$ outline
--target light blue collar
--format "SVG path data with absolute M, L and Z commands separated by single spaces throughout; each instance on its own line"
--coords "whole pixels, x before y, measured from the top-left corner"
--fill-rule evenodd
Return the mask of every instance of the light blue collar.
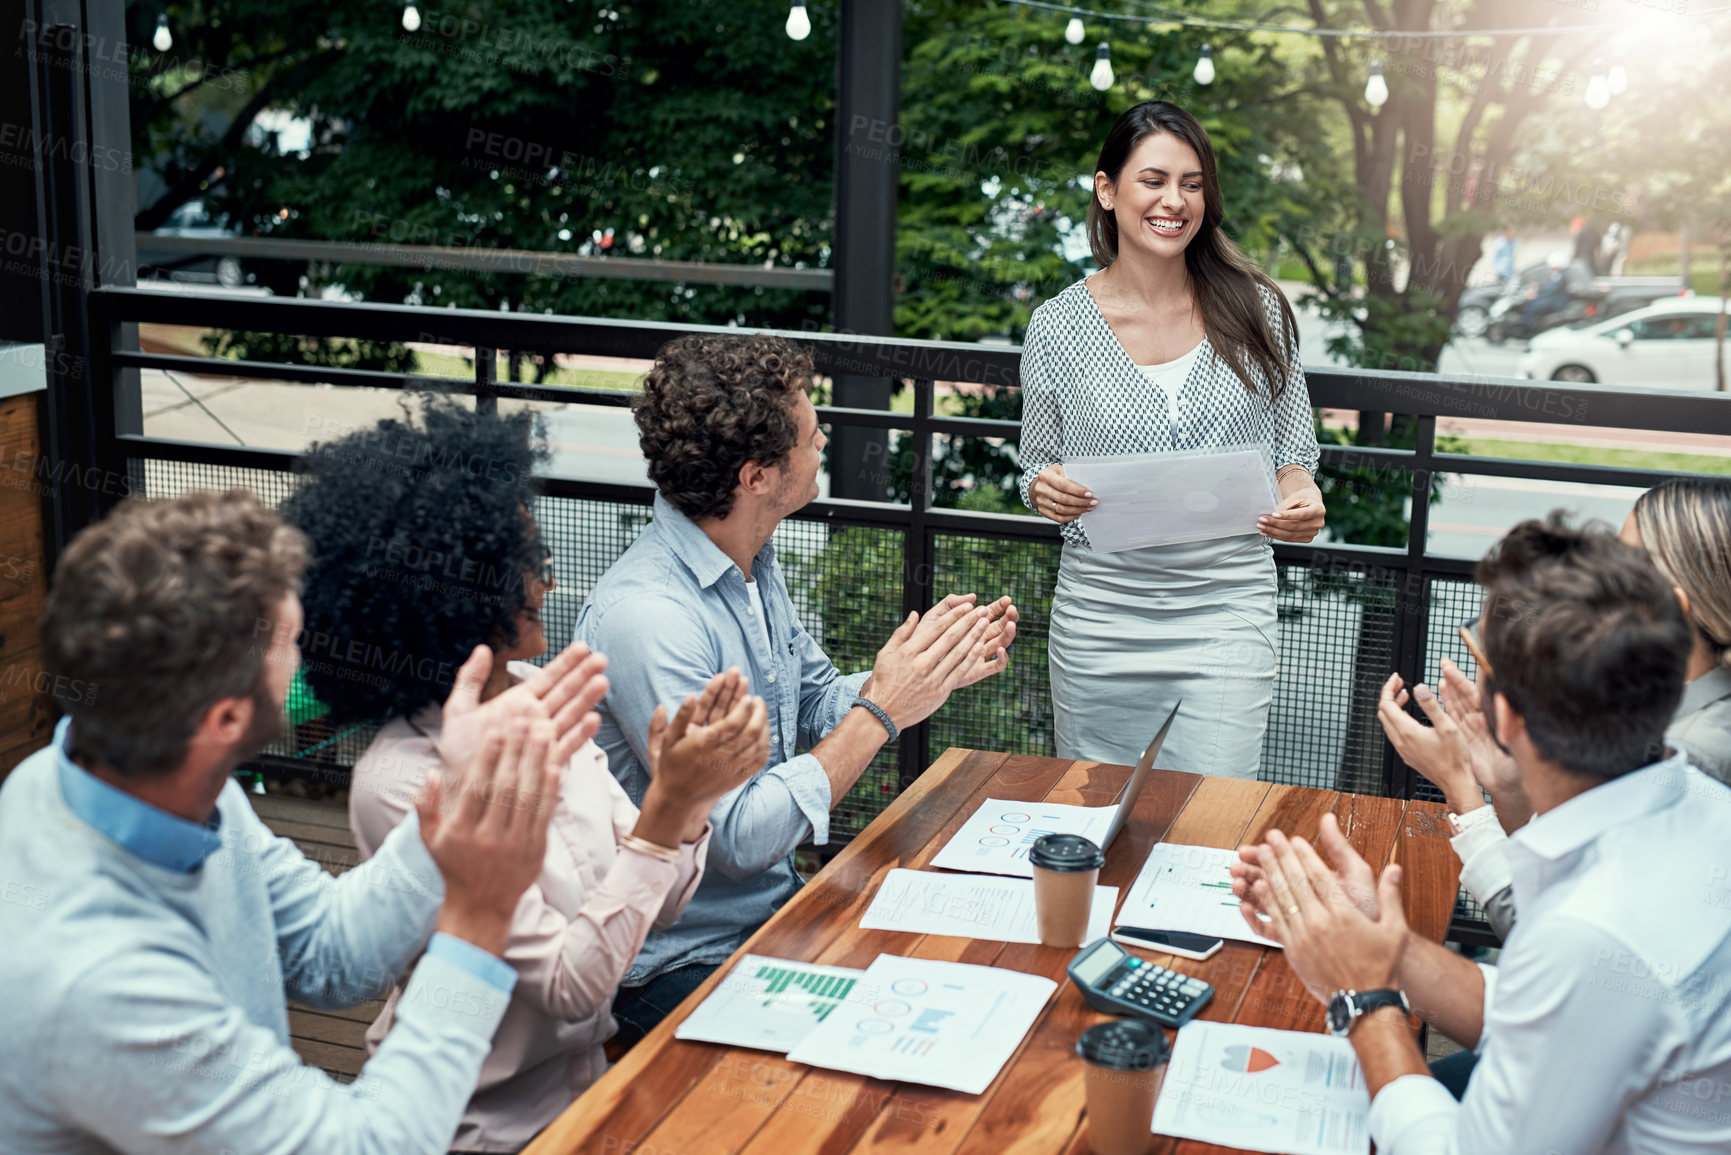
M 685 565 L 697 580 L 700 587 L 708 588 L 729 572 L 737 568 L 732 561 L 709 537 L 697 523 L 676 508 L 659 491 L 654 498 L 653 523 L 664 537 L 670 549 Z M 765 565 L 774 559 L 773 542 L 767 542 L 753 560 L 754 574 L 760 565 Z
M 220 834 L 220 812 L 214 812 L 208 825 L 197 824 L 167 813 L 103 781 L 72 762 L 65 749 L 71 718 L 63 718 L 56 729 L 53 741 L 62 795 L 70 808 L 89 825 L 125 849 L 147 861 L 175 872 L 190 873 L 222 845 Z

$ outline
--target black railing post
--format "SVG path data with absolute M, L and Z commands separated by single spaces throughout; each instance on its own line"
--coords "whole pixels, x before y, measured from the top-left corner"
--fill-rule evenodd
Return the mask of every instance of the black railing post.
M 493 348 L 476 346 L 475 351 L 475 375 L 477 412 L 484 414 L 497 413 L 497 351 Z
M 913 384 L 914 414 L 907 444 L 910 450 L 909 519 L 904 532 L 903 619 L 909 612 L 925 613 L 933 603 L 935 580 L 935 545 L 927 517 L 932 493 L 932 435 L 930 427 L 933 405 L 934 381 L 917 379 Z M 899 756 L 899 782 L 904 790 L 925 770 L 929 762 L 929 721 L 923 721 L 901 734 Z
M 1407 549 L 1403 562 L 1402 581 L 1396 595 L 1394 651 L 1395 667 L 1408 687 L 1415 685 L 1425 678 L 1430 578 L 1426 564 L 1430 499 L 1434 465 L 1436 416 L 1419 414 L 1415 423 L 1415 440 L 1411 474 L 1412 494 Z M 1395 753 L 1392 744 L 1385 743 L 1385 794 L 1390 797 L 1412 798 L 1417 779 L 1411 767 Z
M 35 25 L 29 48 L 35 140 L 42 141 L 38 165 L 48 245 L 43 246 L 37 267 L 46 289 L 45 362 L 47 389 L 44 399 L 42 447 L 35 474 L 45 493 L 46 535 L 52 561 L 79 530 L 99 517 L 102 511 L 103 443 L 112 441 L 114 410 L 112 393 L 101 395 L 110 382 L 97 380 L 88 299 L 94 278 L 92 208 L 88 166 L 77 159 L 89 157 L 87 66 L 82 28 L 59 22 Z

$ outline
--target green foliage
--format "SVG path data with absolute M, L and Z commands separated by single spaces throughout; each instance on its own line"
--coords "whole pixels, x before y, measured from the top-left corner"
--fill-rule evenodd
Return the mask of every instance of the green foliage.
M 1053 751 L 1053 728 L 1048 686 L 1046 630 L 1059 557 L 1058 545 L 940 536 L 936 543 L 933 576 L 934 600 L 951 592 L 976 592 L 983 602 L 1009 593 L 1020 611 L 1024 628 L 1011 648 L 1008 670 L 960 691 L 932 719 L 930 746 L 933 756 L 950 746 L 1050 755 Z M 824 544 L 809 553 L 783 547 L 777 553 L 791 591 L 808 591 L 809 603 L 801 605 L 802 620 L 842 671 L 870 669 L 878 650 L 900 622 L 906 561 L 900 531 L 859 527 L 830 531 Z M 885 748 L 838 808 L 832 822 L 836 837 L 859 830 L 898 789 L 896 750 Z
M 209 0 L 166 7 L 179 55 L 233 71 L 233 87 L 267 95 L 268 106 L 312 121 L 312 144 L 305 153 L 285 153 L 269 134 L 230 141 L 213 84 L 166 103 L 135 106 L 135 150 L 167 176 L 166 198 L 200 195 L 249 234 L 813 267 L 828 261 L 833 156 L 834 8 L 815 6 L 811 38 L 795 44 L 785 36 L 786 0 L 712 0 L 583 8 L 561 0 L 474 0 L 454 9 L 423 8 L 418 32 L 401 30 L 401 5 L 360 6 L 305 0 Z M 828 295 L 785 290 L 531 276 L 510 272 L 355 265 L 308 272 L 371 300 L 692 322 L 815 327 L 827 320 Z M 147 43 L 157 9 L 137 6 L 128 14 L 134 43 Z M 134 77 L 148 91 L 149 54 L 140 54 Z M 209 161 L 205 179 L 186 181 Z M 162 197 L 144 215 L 162 215 Z

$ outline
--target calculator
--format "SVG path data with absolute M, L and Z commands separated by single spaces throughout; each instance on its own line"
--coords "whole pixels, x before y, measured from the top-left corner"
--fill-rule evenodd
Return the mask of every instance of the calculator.
M 1133 1016 L 1175 1029 L 1194 1017 L 1213 997 L 1214 987 L 1200 980 L 1138 958 L 1107 937 L 1085 945 L 1068 964 L 1067 973 L 1093 1009 L 1107 1013 Z

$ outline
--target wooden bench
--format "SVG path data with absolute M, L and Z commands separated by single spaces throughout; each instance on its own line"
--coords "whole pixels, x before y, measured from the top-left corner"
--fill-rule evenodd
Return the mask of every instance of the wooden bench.
M 249 795 L 258 816 L 277 834 L 292 839 L 307 856 L 338 877 L 361 861 L 348 825 L 346 794 L 322 801 L 279 794 Z M 364 1033 L 384 1005 L 379 1001 L 339 1010 L 314 1009 L 291 1002 L 288 1007 L 291 1043 L 304 1063 L 321 1068 L 341 1082 L 353 1081 L 365 1060 Z

